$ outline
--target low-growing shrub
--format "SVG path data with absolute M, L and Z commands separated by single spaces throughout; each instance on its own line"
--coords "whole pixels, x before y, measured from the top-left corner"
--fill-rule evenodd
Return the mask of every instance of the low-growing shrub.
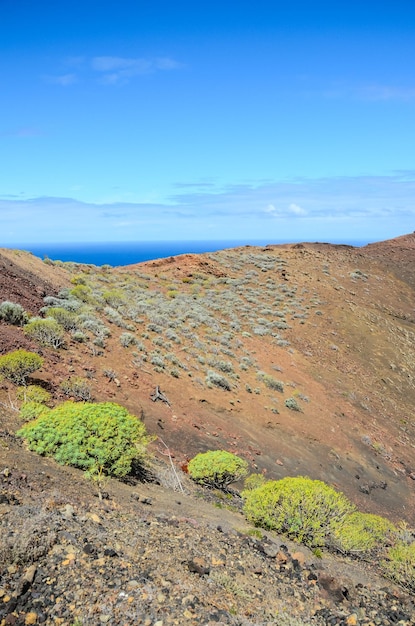
M 8 301 L 3 301 L 0 305 L 0 320 L 13 325 L 20 326 L 24 325 L 28 320 L 28 316 L 26 312 L 23 307 L 19 304 Z
M 20 349 L 2 356 L 0 358 L 0 376 L 5 378 L 11 382 L 18 385 L 25 385 L 29 376 L 35 371 L 41 368 L 44 360 L 37 354 Z
M 40 414 L 46 411 L 51 410 L 42 403 L 34 401 L 28 401 L 23 404 L 20 410 L 20 417 L 25 421 L 29 421 L 39 417 Z
M 88 337 L 85 333 L 80 330 L 75 330 L 71 331 L 71 338 L 75 341 L 79 343 L 84 343 L 87 341 Z
M 413 592 L 415 591 L 415 542 L 409 543 L 400 542 L 390 548 L 387 554 L 387 558 L 381 562 L 381 567 L 384 574 L 391 579 L 400 585 Z
M 62 307 L 52 307 L 47 309 L 47 316 L 52 318 L 56 320 L 60 326 L 64 327 L 64 330 L 69 331 L 76 330 L 78 325 L 78 317 L 75 312 L 66 309 Z
M 221 388 L 225 390 L 230 391 L 232 387 L 229 381 L 223 376 L 215 371 L 209 370 L 206 377 L 206 382 L 209 387 L 215 386 Z
M 128 347 L 136 344 L 137 343 L 137 339 L 136 338 L 132 333 L 128 332 L 125 332 L 120 335 L 120 340 L 121 346 L 126 347 Z
M 244 486 L 245 490 L 252 490 L 262 486 L 266 483 L 266 479 L 264 475 L 263 474 L 253 473 L 246 478 L 244 482 Z
M 64 341 L 64 328 L 53 318 L 48 318 L 44 319 L 40 318 L 33 318 L 29 323 L 24 326 L 24 332 L 27 336 L 36 341 L 43 346 L 50 347 L 57 349 L 63 345 Z
M 188 471 L 191 478 L 196 482 L 210 487 L 214 487 L 225 490 L 232 483 L 246 476 L 248 472 L 248 463 L 236 455 L 222 450 L 210 451 L 196 455 L 188 464 Z
M 91 387 L 88 382 L 88 381 L 81 377 L 77 376 L 73 376 L 61 382 L 60 387 L 64 394 L 77 400 L 86 401 L 92 401 L 92 394 Z
M 287 477 L 277 481 L 268 481 L 262 486 L 252 490 L 247 490 L 242 493 L 245 499 L 244 510 L 247 519 L 257 526 L 283 533 L 293 539 L 312 547 L 324 546 L 338 524 L 342 523 L 347 516 L 354 511 L 354 507 L 346 497 L 321 481 L 315 480 L 305 477 Z
M 278 380 L 271 376 L 261 371 L 257 373 L 257 378 L 263 382 L 269 389 L 278 391 L 282 393 L 284 390 L 284 385 L 282 381 Z
M 114 403 L 76 403 L 68 401 L 53 409 L 42 412 L 38 418 L 24 425 L 16 434 L 26 439 L 30 449 L 38 454 L 52 457 L 60 464 L 74 466 L 85 470 L 90 477 L 105 475 L 123 477 L 130 473 L 135 464 L 144 464 L 148 456 L 146 447 L 150 440 L 146 433 L 145 425 L 136 417 L 128 413 L 127 409 Z
M 18 400 L 25 402 L 35 402 L 43 404 L 47 403 L 51 399 L 51 394 L 46 390 L 44 388 L 37 385 L 30 385 L 26 386 L 18 387 L 16 395 Z
M 362 555 L 363 556 L 370 553 L 379 548 L 386 545 L 387 541 L 392 535 L 396 531 L 396 527 L 388 520 L 380 516 L 356 511 L 347 515 L 341 524 L 334 528 L 331 540 L 333 547 L 342 552 L 350 554 Z
M 291 398 L 287 398 L 284 403 L 287 408 L 293 411 L 300 412 L 301 412 L 301 408 L 297 401 L 294 397 L 289 397 Z

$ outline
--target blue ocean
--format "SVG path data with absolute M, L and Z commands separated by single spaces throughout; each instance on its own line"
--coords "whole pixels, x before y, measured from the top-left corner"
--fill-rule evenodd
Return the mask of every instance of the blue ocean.
M 113 266 L 129 265 L 146 261 L 189 253 L 197 253 L 212 252 L 223 249 L 246 245 L 252 245 L 263 246 L 268 244 L 287 243 L 283 241 L 249 240 L 223 240 L 219 241 L 168 241 L 124 242 L 94 242 L 28 244 L 15 245 L 12 247 L 26 250 L 41 258 L 48 258 L 52 260 L 69 261 L 80 263 L 91 264 L 99 266 L 107 264 Z M 350 245 L 361 246 L 367 242 L 342 242 Z

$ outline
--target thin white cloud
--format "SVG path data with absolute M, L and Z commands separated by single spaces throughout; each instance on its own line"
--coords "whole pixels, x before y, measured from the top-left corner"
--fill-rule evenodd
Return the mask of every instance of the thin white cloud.
M 160 233 L 167 233 L 172 238 L 202 239 L 209 229 L 210 237 L 223 238 L 223 233 L 231 233 L 234 239 L 261 239 L 269 236 L 270 240 L 317 240 L 346 241 L 363 239 L 370 240 L 383 239 L 415 230 L 415 172 L 406 171 L 387 176 L 367 176 L 285 180 L 254 184 L 242 184 L 196 191 L 190 187 L 162 202 L 117 202 L 97 203 L 83 202 L 69 198 L 34 198 L 27 200 L 5 197 L 0 202 L 0 245 L 6 245 L 6 233 L 18 232 L 20 241 L 75 241 L 79 239 L 78 224 L 82 221 L 84 241 L 120 239 L 160 239 Z
M 297 204 L 293 203 L 291 203 L 288 208 L 290 212 L 291 213 L 295 215 L 302 216 L 307 215 L 307 211 L 303 208 Z
M 124 84 L 136 77 L 157 72 L 170 71 L 180 69 L 184 65 L 169 57 L 139 57 L 133 58 L 107 55 L 91 57 L 75 56 L 65 58 L 62 62 L 62 67 L 73 71 L 51 74 L 41 76 L 45 82 L 65 87 L 73 85 L 81 81 L 96 80 L 102 84 Z
M 415 102 L 415 86 L 404 86 L 383 84 L 372 82 L 357 84 L 351 84 L 347 82 L 338 82 L 332 84 L 329 88 L 324 91 L 324 96 L 329 98 L 338 99 L 349 99 L 378 102 L 386 101 Z
M 64 86 L 64 87 L 72 85 L 78 82 L 78 76 L 74 73 L 65 73 L 67 74 L 55 75 L 48 75 L 44 76 L 44 80 L 49 83 Z
M 167 71 L 180 68 L 181 64 L 174 60 L 168 57 L 152 58 L 129 58 L 114 56 L 98 56 L 91 59 L 91 68 L 102 75 L 101 82 L 108 84 L 114 84 L 122 82 L 126 82 L 137 76 L 153 73 L 159 71 Z

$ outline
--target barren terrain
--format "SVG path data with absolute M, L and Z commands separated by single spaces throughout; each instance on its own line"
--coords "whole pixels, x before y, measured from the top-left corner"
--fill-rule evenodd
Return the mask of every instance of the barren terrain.
M 202 255 L 186 255 L 118 268 L 44 262 L 27 253 L 0 249 L 0 301 L 16 301 L 35 316 L 45 304 L 44 296 L 68 298 L 69 289 L 90 311 L 82 340 L 67 332 L 64 349 L 43 348 L 24 336 L 23 329 L 0 322 L 0 354 L 22 347 L 43 354 L 46 363 L 31 381 L 50 389 L 55 403 L 66 399 L 59 384 L 73 376 L 84 378 L 95 401 L 113 400 L 143 419 L 149 432 L 159 437 L 152 445 L 160 485 L 108 482 L 109 500 L 100 502 L 81 473 L 30 453 L 13 435 L 21 424 L 13 385 L 4 383 L 0 389 L 0 462 L 4 496 L 0 507 L 0 521 L 8 532 L 32 516 L 45 530 L 51 545 L 35 561 L 34 596 L 15 593 L 26 566 L 11 566 L 0 589 L 4 623 L 99 624 L 223 623 L 228 624 L 295 623 L 282 621 L 284 612 L 306 623 L 415 623 L 411 600 L 370 571 L 327 555 L 320 561 L 302 549 L 297 572 L 296 546 L 289 546 L 286 559 L 275 536 L 270 550 L 248 532 L 236 495 L 229 503 L 197 491 L 183 474 L 184 495 L 173 490 L 167 448 L 178 471 L 199 451 L 224 448 L 247 459 L 252 472 L 262 472 L 269 478 L 298 475 L 319 479 L 344 492 L 360 509 L 413 525 L 415 506 L 415 386 L 414 333 L 415 315 L 415 233 L 361 248 L 315 243 L 240 248 Z M 334 592 L 325 590 L 325 576 L 333 579 Z M 167 401 L 153 398 L 157 387 Z M 65 596 L 72 584 L 74 597 Z M 148 540 L 152 555 L 144 550 Z

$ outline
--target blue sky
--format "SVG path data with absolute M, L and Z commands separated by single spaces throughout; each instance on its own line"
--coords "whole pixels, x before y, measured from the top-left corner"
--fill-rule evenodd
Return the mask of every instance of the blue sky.
M 71 0 L 0 0 L 0 246 L 39 242 L 225 239 L 254 240 L 375 241 L 415 230 L 415 7 L 414 1 L 359 1 L 208 1 Z

